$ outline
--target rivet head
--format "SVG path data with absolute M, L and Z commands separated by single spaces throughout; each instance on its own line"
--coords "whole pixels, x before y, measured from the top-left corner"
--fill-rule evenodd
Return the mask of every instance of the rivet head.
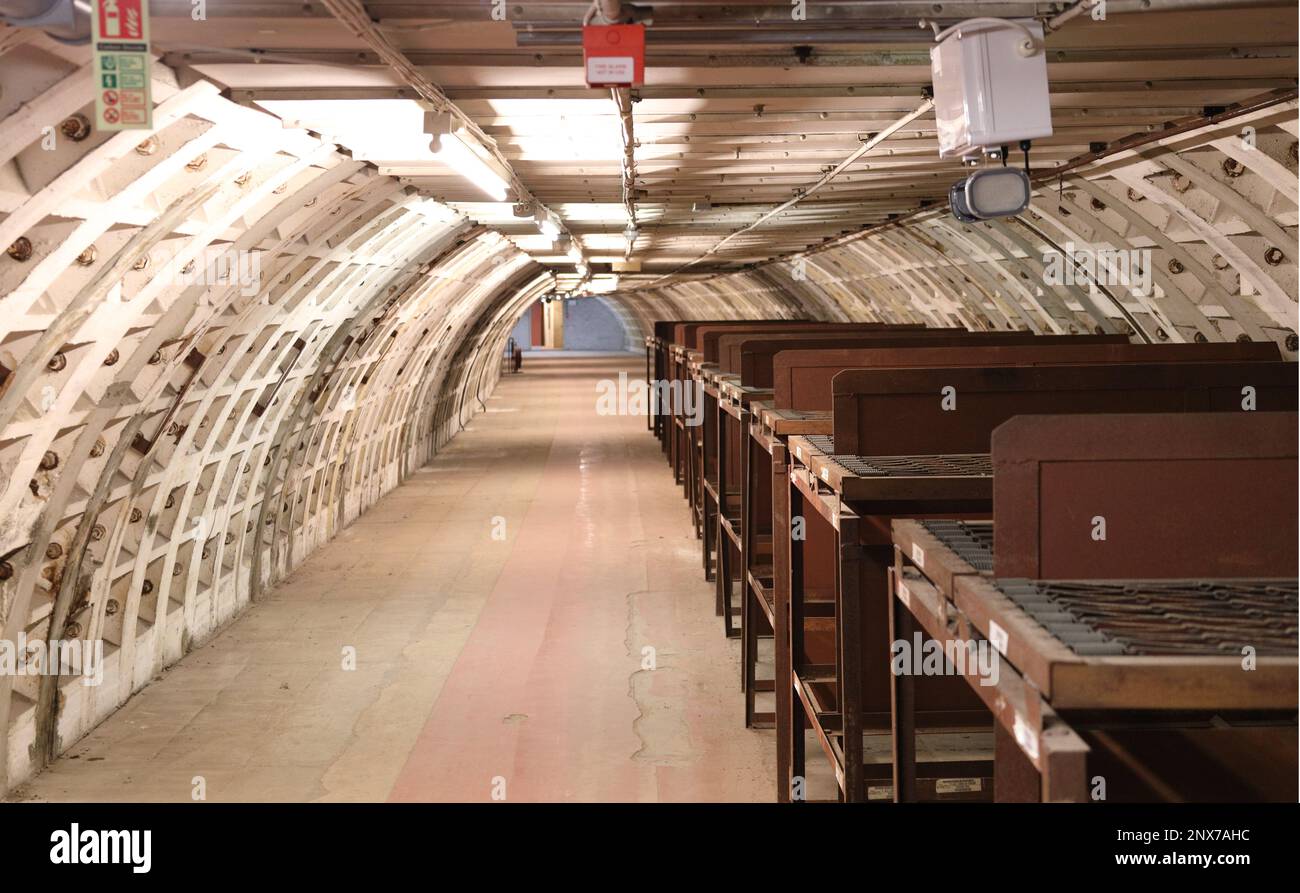
M 115 347 L 105 358 L 102 365 L 111 366 L 115 364 L 119 361 L 120 357 L 119 351 Z
M 154 589 L 154 585 L 151 580 L 146 579 L 142 584 L 141 589 L 142 594 L 146 595 L 151 593 Z
M 92 447 L 89 454 L 92 458 L 97 458 L 103 455 L 106 449 L 106 444 L 103 438 L 98 438 Z
M 114 599 L 108 599 L 105 604 L 105 614 L 109 616 L 115 615 L 120 609 L 119 603 Z
M 79 142 L 85 139 L 91 133 L 91 123 L 84 115 L 77 113 L 66 117 L 60 124 L 60 131 L 63 136 L 75 142 Z
M 158 141 L 155 137 L 150 136 L 137 145 L 135 148 L 136 153 L 142 156 L 149 156 L 155 154 L 159 147 Z
M 142 510 L 138 508 L 132 508 L 129 518 L 132 523 L 139 522 L 143 516 Z
M 63 547 L 58 542 L 51 542 L 47 547 L 45 553 L 47 559 L 52 560 L 56 560 L 63 555 Z
M 96 541 L 102 540 L 106 532 L 105 528 L 101 524 L 96 524 L 91 527 L 90 536 L 91 540 Z
M 1290 332 L 1285 337 L 1285 347 L 1288 351 L 1295 352 L 1300 349 L 1300 337 L 1294 332 Z
M 0 581 L 7 580 L 13 576 L 13 567 L 8 561 L 0 561 Z
M 206 153 L 197 156 L 185 165 L 186 169 L 192 172 L 196 172 L 204 168 L 207 163 L 207 158 Z
M 1207 343 L 1208 339 L 1203 333 L 1198 331 L 1194 336 L 1194 341 L 1197 343 Z
M 73 639 L 78 638 L 81 634 L 81 627 L 79 623 L 75 621 L 70 621 L 65 625 L 63 633 L 65 637 L 69 639 Z
M 26 237 L 18 237 L 9 247 L 7 251 L 9 257 L 20 262 L 24 262 L 30 259 L 33 253 L 33 247 L 31 241 Z
M 90 245 L 77 256 L 76 261 L 78 265 L 85 266 L 89 266 L 93 264 L 97 257 L 97 250 L 94 245 Z
M 1184 266 L 1178 259 L 1170 259 L 1167 265 L 1170 273 L 1177 274 L 1184 272 Z
M 59 462 L 59 457 L 54 451 L 46 451 L 43 455 L 39 465 L 41 470 L 52 470 L 58 466 Z
M 1249 335 L 1245 333 L 1241 333 L 1236 336 L 1236 343 L 1248 343 L 1252 341 Z
M 132 265 L 132 269 L 136 271 L 140 271 L 145 269 L 149 266 L 150 262 L 149 256 L 146 254 L 137 259 Z
M 67 363 L 66 356 L 62 353 L 55 353 L 47 363 L 47 369 L 52 372 L 58 372 L 66 368 Z
M 1281 264 L 1286 257 L 1280 248 L 1274 247 L 1270 247 L 1265 251 L 1264 258 L 1266 263 L 1272 266 L 1276 266 Z

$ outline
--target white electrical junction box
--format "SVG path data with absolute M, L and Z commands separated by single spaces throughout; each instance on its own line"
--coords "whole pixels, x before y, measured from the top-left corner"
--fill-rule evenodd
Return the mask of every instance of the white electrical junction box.
M 1016 146 L 1020 141 L 1048 137 L 1052 132 L 1046 60 L 1041 26 L 1035 20 L 1016 20 L 1034 35 L 1040 50 L 1026 57 L 1020 49 L 1026 38 L 1023 30 L 1010 24 L 999 26 L 985 22 L 973 23 L 965 31 L 960 28 L 931 49 L 932 75 L 940 156 L 944 158 L 978 156 L 985 147 Z

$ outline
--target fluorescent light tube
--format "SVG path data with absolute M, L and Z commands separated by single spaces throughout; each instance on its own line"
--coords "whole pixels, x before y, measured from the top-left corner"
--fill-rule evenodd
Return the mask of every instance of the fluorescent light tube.
M 438 160 L 446 164 L 476 187 L 496 201 L 501 201 L 506 198 L 508 183 L 498 175 L 467 146 L 458 134 L 443 135 L 441 142 L 442 148 L 434 155 Z

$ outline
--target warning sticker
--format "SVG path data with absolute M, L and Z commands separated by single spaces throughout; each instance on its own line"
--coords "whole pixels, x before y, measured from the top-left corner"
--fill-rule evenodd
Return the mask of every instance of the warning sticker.
M 936 794 L 967 793 L 982 792 L 982 778 L 942 778 L 935 781 Z
M 96 125 L 103 130 L 151 129 L 150 67 L 148 10 L 146 0 L 94 0 L 94 13 L 92 17 L 96 108 Z

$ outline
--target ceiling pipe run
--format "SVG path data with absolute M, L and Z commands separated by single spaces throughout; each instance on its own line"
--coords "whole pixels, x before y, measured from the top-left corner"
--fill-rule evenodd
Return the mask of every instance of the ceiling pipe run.
M 664 27 L 646 31 L 647 44 L 670 45 L 726 44 L 751 46 L 803 44 L 852 45 L 888 44 L 927 44 L 930 39 L 915 33 L 915 20 L 873 21 L 864 17 L 859 27 L 775 27 L 744 25 L 733 28 L 715 19 L 690 28 Z M 1265 4 L 1263 0 L 1106 0 L 1105 15 L 1258 7 Z M 577 29 L 565 29 L 546 22 L 520 23 L 515 40 L 520 47 L 556 47 L 581 45 L 581 35 Z M 613 0 L 597 0 L 588 12 L 585 23 L 598 13 L 607 22 L 618 21 L 633 14 L 637 10 Z M 1055 16 L 1045 19 L 1045 33 L 1051 33 L 1069 21 L 1099 5 L 1100 0 L 1081 0 Z M 927 17 L 943 27 L 961 22 L 965 17 L 958 15 L 950 18 Z M 614 14 L 613 18 L 606 17 L 606 6 Z
M 539 215 L 550 215 L 562 235 L 571 235 L 560 216 L 541 203 L 517 174 L 494 140 L 487 135 L 474 120 L 450 99 L 442 89 L 427 78 L 414 66 L 402 51 L 395 46 L 380 32 L 359 0 L 322 0 L 323 5 L 337 20 L 379 55 L 398 77 L 413 89 L 436 111 L 451 115 L 503 171 L 519 203 L 532 204 Z
M 620 117 L 620 134 L 623 152 L 622 161 L 622 188 L 623 202 L 629 218 L 627 233 L 630 233 L 625 257 L 630 256 L 635 240 L 638 223 L 636 201 L 636 180 L 635 139 L 631 91 L 625 88 L 611 88 L 611 95 L 618 109 Z
M 901 117 L 863 142 L 853 153 L 823 175 L 820 179 L 785 202 L 771 209 L 750 224 L 726 236 L 706 252 L 674 270 L 654 280 L 651 285 L 657 284 L 716 254 L 729 242 L 749 232 L 813 195 L 859 160 L 863 156 L 904 127 L 931 111 L 934 106 L 934 100 L 928 97 L 917 108 Z

